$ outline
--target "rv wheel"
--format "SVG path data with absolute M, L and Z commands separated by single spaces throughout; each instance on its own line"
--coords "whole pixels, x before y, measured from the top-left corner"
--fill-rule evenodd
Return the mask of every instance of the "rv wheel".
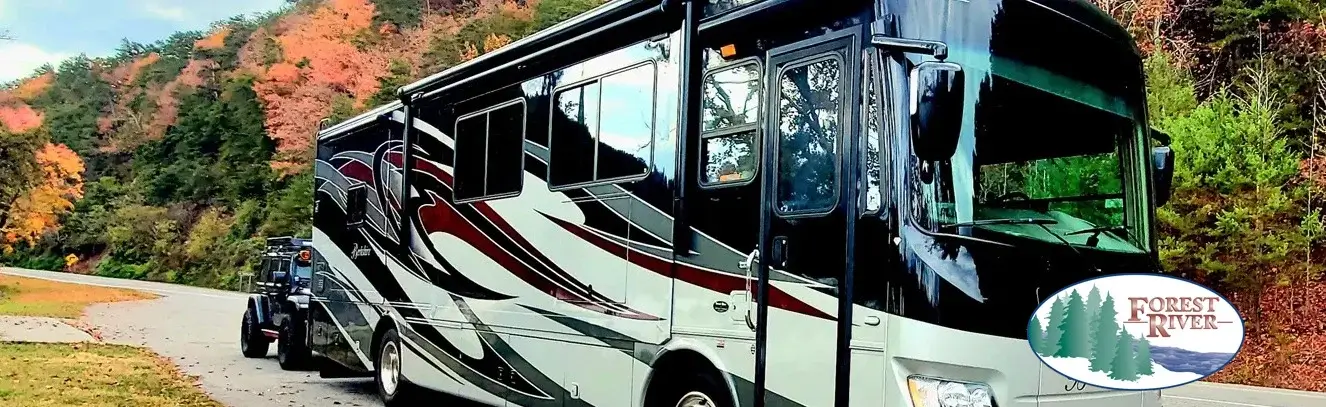
M 646 405 L 661 407 L 732 407 L 733 403 L 726 401 L 731 397 L 723 390 L 727 387 L 711 375 L 700 373 L 692 373 L 676 378 L 658 400 L 650 402 Z
M 241 327 L 241 335 L 240 339 L 242 352 L 245 357 L 252 358 L 262 358 L 266 357 L 270 343 L 263 335 L 256 322 L 255 312 L 252 308 L 248 308 L 244 315 Z
M 394 328 L 389 328 L 382 336 L 379 347 L 375 353 L 376 370 L 375 379 L 380 398 L 387 407 L 415 406 L 420 399 L 421 389 L 406 379 L 402 373 L 403 348 L 397 332 Z

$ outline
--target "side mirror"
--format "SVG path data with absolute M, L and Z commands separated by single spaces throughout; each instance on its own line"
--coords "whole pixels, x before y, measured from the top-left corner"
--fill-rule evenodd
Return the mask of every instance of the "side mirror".
M 911 98 L 911 138 L 912 148 L 917 157 L 926 161 L 939 161 L 949 159 L 955 151 L 961 132 L 963 111 L 965 106 L 965 84 L 963 72 L 960 65 L 943 62 L 923 62 L 915 67 L 910 74 Z
M 1168 146 L 1162 146 L 1153 148 L 1152 157 L 1154 168 L 1154 188 L 1156 196 L 1156 206 L 1162 206 L 1170 199 L 1172 192 L 1172 185 L 1174 173 L 1174 157 L 1172 149 Z
M 288 283 L 289 279 L 289 273 L 282 271 L 273 271 L 273 282 L 280 284 L 284 284 Z

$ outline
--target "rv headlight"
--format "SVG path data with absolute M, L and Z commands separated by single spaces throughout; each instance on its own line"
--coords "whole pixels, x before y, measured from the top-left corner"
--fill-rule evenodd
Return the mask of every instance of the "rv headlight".
M 912 376 L 907 379 L 913 407 L 993 407 L 993 400 L 989 386 L 981 383 L 960 382 L 921 376 Z

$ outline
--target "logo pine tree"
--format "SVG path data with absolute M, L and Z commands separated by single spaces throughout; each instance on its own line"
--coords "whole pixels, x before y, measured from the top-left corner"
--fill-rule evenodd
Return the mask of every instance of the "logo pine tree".
M 1152 366 L 1153 362 L 1150 349 L 1149 341 L 1143 336 L 1141 336 L 1137 346 L 1136 363 L 1137 368 L 1136 369 L 1137 373 L 1144 376 L 1154 374 L 1154 371 Z
M 1100 290 L 1094 284 L 1087 297 L 1085 305 L 1088 322 L 1088 331 L 1093 333 L 1097 331 L 1102 303 Z M 1096 335 L 1092 334 L 1089 339 L 1089 345 L 1094 349 L 1096 339 Z
M 1043 342 L 1040 351 L 1042 356 L 1054 356 L 1058 353 L 1059 345 L 1063 332 L 1061 326 L 1065 316 L 1066 308 L 1062 298 L 1056 298 L 1051 306 L 1051 309 L 1046 329 L 1046 336 Z
M 1088 329 L 1089 322 L 1087 318 L 1084 302 L 1080 294 L 1075 289 L 1070 295 L 1066 307 L 1066 312 L 1062 322 L 1059 326 L 1062 334 L 1058 342 L 1059 348 L 1053 356 L 1064 357 L 1081 357 L 1085 358 L 1090 356 L 1089 335 Z
M 1121 330 L 1117 339 L 1115 353 L 1108 376 L 1112 379 L 1126 381 L 1136 381 L 1138 377 L 1137 370 L 1137 362 L 1135 354 L 1133 350 L 1133 338 L 1125 330 Z
M 1099 310 L 1099 314 L 1092 333 L 1092 341 L 1090 361 L 1090 370 L 1100 372 L 1109 371 L 1114 360 L 1117 346 L 1117 333 L 1121 328 L 1117 322 L 1117 313 L 1113 297 L 1107 293 L 1105 300 Z
M 1032 350 L 1038 354 L 1045 355 L 1045 344 L 1046 338 L 1038 316 L 1033 315 L 1033 319 L 1029 322 L 1028 333 L 1028 340 Z

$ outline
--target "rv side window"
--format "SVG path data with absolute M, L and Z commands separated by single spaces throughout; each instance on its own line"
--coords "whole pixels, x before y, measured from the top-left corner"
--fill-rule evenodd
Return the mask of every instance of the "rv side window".
M 519 194 L 523 178 L 525 107 L 523 100 L 515 100 L 484 111 L 461 117 L 456 123 L 454 198 L 455 202 L 469 202 L 513 196 Z
M 759 133 L 758 121 L 761 103 L 761 68 L 757 62 L 752 61 L 721 68 L 705 76 L 702 85 L 701 159 L 700 186 L 716 186 L 732 184 L 742 184 L 753 179 L 758 169 Z
M 842 60 L 836 56 L 817 59 L 781 70 L 778 80 L 778 151 L 776 195 L 776 212 L 784 216 L 824 214 L 832 210 L 836 205 L 839 197 L 838 156 L 843 105 L 842 100 Z
M 367 201 L 367 192 L 366 185 L 361 182 L 347 188 L 346 195 L 346 216 L 347 226 L 354 227 L 362 225 L 365 216 Z
M 862 163 L 863 196 L 862 215 L 874 215 L 879 213 L 882 207 L 883 191 L 889 190 L 882 185 L 888 185 L 883 169 L 889 153 L 881 148 L 883 131 L 883 100 L 881 87 L 885 80 L 878 56 L 873 47 L 864 52 L 863 68 L 866 75 L 862 85 L 864 93 L 862 115 L 864 122 L 862 137 Z
M 549 177 L 552 188 L 600 182 L 627 181 L 646 174 L 652 161 L 652 147 L 654 137 L 656 72 L 653 63 L 647 63 L 623 70 L 558 91 L 555 95 L 551 121 Z

